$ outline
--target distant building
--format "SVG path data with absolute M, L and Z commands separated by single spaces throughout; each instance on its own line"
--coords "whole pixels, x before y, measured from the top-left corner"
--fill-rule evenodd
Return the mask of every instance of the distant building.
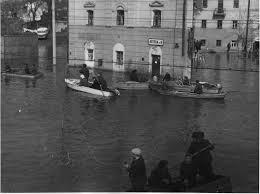
M 195 38 L 202 41 L 202 49 L 205 49 L 217 51 L 223 51 L 227 50 L 228 42 L 231 46 L 231 50 L 241 50 L 245 40 L 246 34 L 246 26 L 247 14 L 248 0 L 197 0 L 197 6 L 199 11 L 195 14 Z M 250 9 L 250 13 L 248 37 L 248 44 L 250 45 L 254 39 L 258 36 L 259 26 L 259 0 L 251 0 Z
M 166 0 L 162 1 L 144 0 L 113 0 L 107 1 L 101 0 L 87 1 L 69 0 L 69 65 L 77 65 L 85 63 L 89 67 L 97 67 L 117 71 L 127 71 L 133 69 L 137 69 L 140 71 L 152 73 L 154 75 L 164 74 L 168 72 L 177 76 L 183 76 L 183 74 L 190 76 L 190 60 L 187 55 L 188 26 L 192 14 L 189 10 L 193 8 L 190 0 Z

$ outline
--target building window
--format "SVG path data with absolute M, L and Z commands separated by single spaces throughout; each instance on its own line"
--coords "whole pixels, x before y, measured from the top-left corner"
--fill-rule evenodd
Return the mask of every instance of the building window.
M 93 61 L 94 60 L 93 49 L 88 49 L 88 59 L 89 61 Z
M 202 28 L 206 28 L 207 20 L 202 20 L 201 27 Z
M 123 65 L 123 51 L 116 51 L 116 64 L 119 65 Z
M 203 8 L 207 8 L 208 6 L 208 1 L 207 0 L 203 0 L 202 4 Z
M 206 44 L 206 40 L 204 39 L 202 39 L 200 40 L 201 46 L 205 46 Z
M 238 45 L 237 46 L 237 41 L 236 40 L 232 40 L 231 43 L 231 47 L 237 47 Z
M 119 7 L 121 8 L 117 10 L 117 25 L 124 25 L 124 12 L 123 8 Z
M 222 29 L 222 20 L 218 20 L 217 23 L 217 27 L 218 29 Z
M 216 40 L 216 46 L 219 47 L 221 46 L 221 40 Z
M 233 7 L 234 8 L 239 8 L 239 0 L 234 0 Z
M 238 21 L 237 20 L 233 20 L 233 27 L 231 28 L 236 29 L 237 29 L 238 25 Z
M 153 27 L 160 28 L 161 26 L 161 11 L 159 10 L 154 10 L 153 13 Z
M 93 25 L 93 11 L 91 10 L 86 11 L 88 12 L 88 25 Z

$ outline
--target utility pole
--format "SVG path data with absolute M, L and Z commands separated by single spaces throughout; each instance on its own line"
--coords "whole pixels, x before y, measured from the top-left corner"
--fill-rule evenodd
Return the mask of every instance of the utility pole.
M 244 52 L 247 52 L 247 48 L 248 36 L 249 20 L 250 14 L 250 0 L 248 0 L 248 3 L 247 16 L 246 31 L 246 36 L 244 48 Z
M 52 0 L 52 34 L 53 46 L 52 44 L 53 48 L 53 65 L 56 65 L 56 31 L 55 16 L 55 0 Z

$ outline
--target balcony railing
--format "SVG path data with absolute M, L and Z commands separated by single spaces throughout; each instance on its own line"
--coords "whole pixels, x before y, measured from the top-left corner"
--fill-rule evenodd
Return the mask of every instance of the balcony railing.
M 213 19 L 224 19 L 226 15 L 226 9 L 224 8 L 216 8 L 213 13 Z

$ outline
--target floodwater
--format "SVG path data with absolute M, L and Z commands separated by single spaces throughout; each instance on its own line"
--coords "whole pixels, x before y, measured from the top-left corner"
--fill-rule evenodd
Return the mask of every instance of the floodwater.
M 45 77 L 34 82 L 16 78 L 6 80 L 2 77 L 2 110 L 1 115 L 2 155 L 1 159 L 2 169 L 2 192 L 27 192 L 122 191 L 127 190 L 130 186 L 127 174 L 123 167 L 123 162 L 129 160 L 130 150 L 134 147 L 141 147 L 149 174 L 160 159 L 168 159 L 173 176 L 178 174 L 178 167 L 190 142 L 190 133 L 196 128 L 204 131 L 207 138 L 216 146 L 212 154 L 214 159 L 213 165 L 216 173 L 226 175 L 231 177 L 234 192 L 258 192 L 259 153 L 258 104 L 259 89 L 258 72 L 223 71 L 199 69 L 193 71 L 193 80 L 198 79 L 216 83 L 221 82 L 225 89 L 230 92 L 224 101 L 174 98 L 169 96 L 162 96 L 151 91 L 121 91 L 121 96 L 107 100 L 92 97 L 66 88 L 63 81 L 65 72 L 66 60 L 58 60 L 58 65 L 54 68 L 46 58 L 51 56 L 49 41 L 41 41 L 39 47 L 39 66 Z M 238 62 L 232 63 L 226 60 L 226 54 L 212 54 L 206 60 L 211 67 L 229 66 L 233 68 L 258 68 L 256 64 L 251 64 L 247 67 Z M 115 81 L 123 78 L 123 74 L 108 72 L 102 72 L 110 85 Z M 66 49 L 62 44 L 58 49 L 58 57 L 65 57 Z M 78 77 L 78 70 L 72 67 L 70 71 L 72 77 Z

